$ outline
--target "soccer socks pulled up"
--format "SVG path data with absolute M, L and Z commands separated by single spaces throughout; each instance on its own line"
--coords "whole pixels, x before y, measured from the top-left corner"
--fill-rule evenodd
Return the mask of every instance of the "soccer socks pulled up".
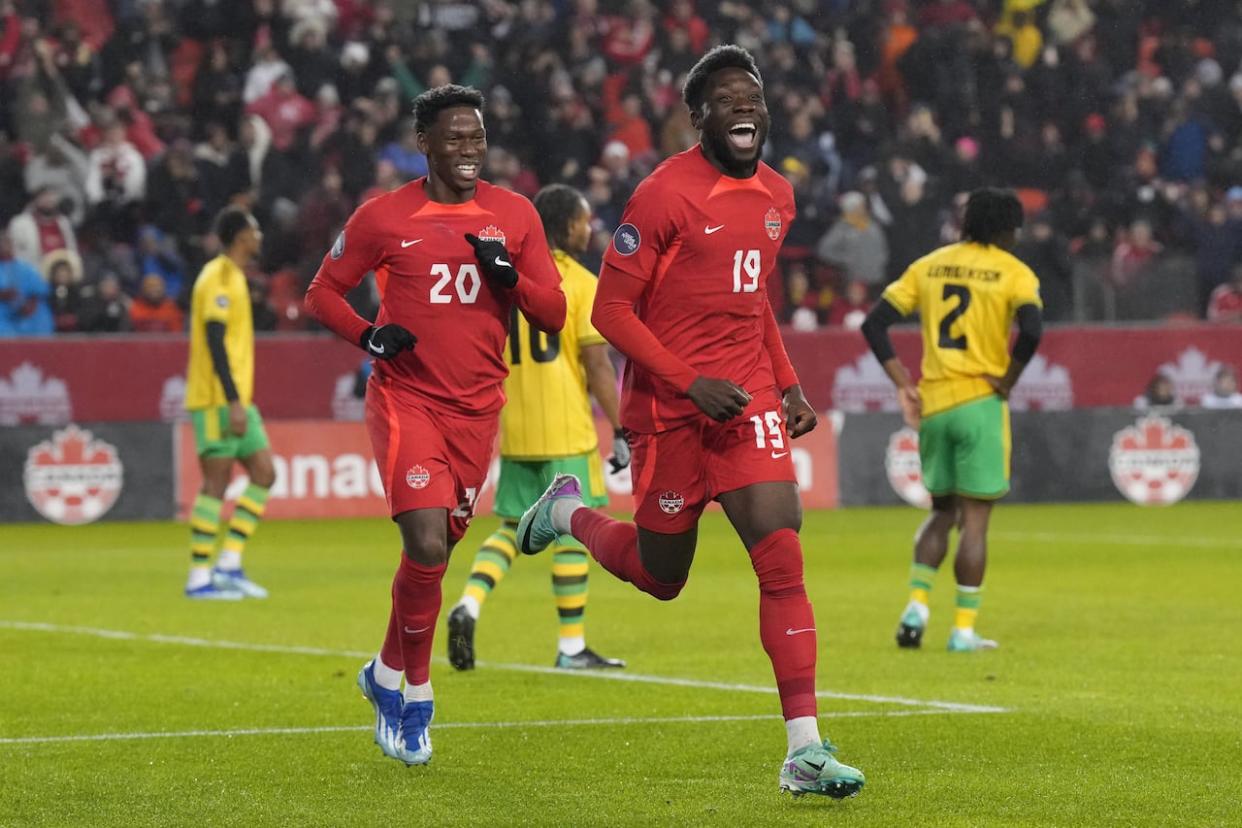
M 210 559 L 213 552 L 219 528 L 221 511 L 223 504 L 221 500 L 204 494 L 199 494 L 192 505 L 189 523 L 191 530 L 191 566 L 188 587 L 195 588 L 210 582 Z
M 916 562 L 912 564 L 910 575 L 910 593 L 909 600 L 925 606 L 929 605 L 929 596 L 938 568 Z
M 954 622 L 954 627 L 959 630 L 973 630 L 978 613 L 982 598 L 982 586 L 971 587 L 958 585 L 956 596 L 956 608 Z
M 760 592 L 760 639 L 771 661 L 786 721 L 817 715 L 815 692 L 816 644 L 817 638 L 812 608 L 804 589 L 802 552 L 798 535 L 793 529 L 781 529 L 767 536 L 750 550 L 752 565 L 758 577 Z
M 429 567 L 415 563 L 403 552 L 393 583 L 392 591 L 393 605 L 388 631 L 381 653 L 382 660 L 390 666 L 400 662 L 408 685 L 425 685 L 429 680 L 430 661 L 436 623 L 441 607 L 441 583 L 447 564 Z M 399 649 L 401 661 L 393 662 L 393 652 Z
M 236 570 L 241 568 L 242 555 L 246 545 L 256 529 L 265 509 L 269 494 L 269 489 L 251 483 L 244 491 L 237 501 L 227 528 L 227 532 L 217 564 L 221 570 Z
M 506 521 L 500 528 L 485 540 L 476 554 L 459 604 L 465 606 L 471 617 L 477 619 L 482 606 L 494 588 L 507 574 L 517 553 L 516 544 L 516 523 Z
M 565 655 L 576 655 L 585 649 L 584 615 L 588 594 L 588 578 L 589 564 L 587 551 L 570 537 L 555 542 L 550 549 L 552 553 L 552 586 L 559 620 L 558 650 Z
M 670 583 L 661 582 L 652 577 L 642 564 L 639 553 L 637 528 L 635 524 L 618 521 L 587 508 L 578 508 L 573 514 L 570 523 L 572 536 L 584 544 L 601 566 L 618 578 L 661 600 L 670 600 L 676 597 L 685 585 L 685 581 Z

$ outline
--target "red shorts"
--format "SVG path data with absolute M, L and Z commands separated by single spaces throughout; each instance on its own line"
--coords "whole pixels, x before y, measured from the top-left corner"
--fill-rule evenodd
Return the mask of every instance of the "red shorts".
M 629 434 L 632 451 L 632 474 L 636 507 L 635 523 L 644 529 L 667 534 L 681 533 L 694 527 L 707 503 L 724 493 L 762 482 L 797 482 L 781 405 L 774 392 L 750 417 L 739 417 L 726 423 L 717 423 L 703 415 L 667 431 L 649 434 Z
M 425 408 L 421 402 L 373 378 L 369 383 L 366 397 L 365 420 L 392 517 L 414 509 L 441 508 L 448 510 L 448 536 L 451 543 L 463 538 L 473 514 L 474 505 L 486 479 L 499 425 L 499 414 L 472 418 L 455 416 Z

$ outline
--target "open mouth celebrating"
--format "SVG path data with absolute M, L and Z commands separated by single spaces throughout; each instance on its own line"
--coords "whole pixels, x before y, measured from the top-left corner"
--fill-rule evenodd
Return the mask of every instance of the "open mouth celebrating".
M 756 145 L 758 132 L 757 124 L 753 121 L 747 120 L 738 122 L 730 127 L 727 134 L 728 141 L 735 149 L 746 151 L 754 149 Z

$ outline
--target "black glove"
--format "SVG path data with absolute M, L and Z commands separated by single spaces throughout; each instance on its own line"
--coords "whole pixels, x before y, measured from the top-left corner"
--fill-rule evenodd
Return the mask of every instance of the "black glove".
M 502 243 L 495 241 L 485 241 L 472 234 L 467 233 L 464 237 L 473 246 L 476 257 L 485 276 L 493 282 L 505 288 L 510 289 L 516 285 L 518 278 L 518 273 L 512 264 L 508 252 Z
M 406 350 L 413 350 L 418 339 L 410 332 L 397 324 L 388 324 L 378 327 L 372 327 L 363 333 L 360 339 L 360 345 L 370 356 L 383 360 L 389 360 L 393 358 L 399 353 Z
M 613 453 L 608 459 L 612 474 L 616 474 L 629 465 L 631 461 L 631 450 L 627 440 L 622 431 L 614 432 L 614 437 L 612 445 Z

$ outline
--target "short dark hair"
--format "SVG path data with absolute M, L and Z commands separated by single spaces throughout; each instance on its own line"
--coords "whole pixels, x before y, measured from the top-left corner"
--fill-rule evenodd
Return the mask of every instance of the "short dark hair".
M 250 227 L 252 219 L 250 213 L 238 206 L 229 206 L 220 211 L 215 220 L 215 232 L 223 248 L 227 249 L 241 232 Z
M 683 100 L 691 110 L 697 110 L 703 101 L 708 79 L 714 73 L 725 68 L 739 68 L 752 74 L 762 84 L 762 77 L 751 53 L 744 48 L 734 45 L 719 45 L 710 50 L 693 66 L 688 75 L 683 88 Z
M 465 106 L 481 110 L 484 106 L 485 100 L 481 92 L 475 88 L 452 84 L 447 84 L 424 91 L 414 99 L 413 106 L 416 131 L 425 134 L 434 124 L 440 112 L 451 107 Z
M 583 203 L 583 196 L 574 188 L 564 184 L 551 184 L 543 188 L 535 195 L 533 202 L 543 224 L 546 236 L 553 246 L 563 249 L 567 242 L 569 225 Z
M 1015 192 L 1010 189 L 984 187 L 971 192 L 967 202 L 963 223 L 962 236 L 964 240 L 990 245 L 995 244 L 1004 234 L 1022 227 L 1024 223 L 1024 209 Z

